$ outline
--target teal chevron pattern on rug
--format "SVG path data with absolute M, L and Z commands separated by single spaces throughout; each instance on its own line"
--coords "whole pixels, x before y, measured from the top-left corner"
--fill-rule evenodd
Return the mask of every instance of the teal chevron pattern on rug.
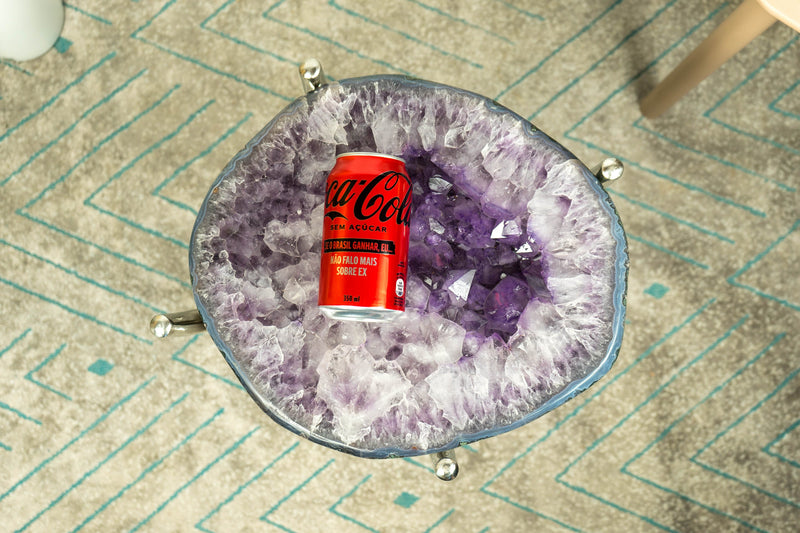
M 27 62 L 0 60 L 0 495 L 0 531 L 401 532 L 636 532 L 797 531 L 800 523 L 800 48 L 799 35 L 780 23 L 771 27 L 659 119 L 643 119 L 637 103 L 741 2 L 716 0 L 390 0 L 68 0 L 62 34 L 48 54 Z M 331 80 L 380 73 L 412 75 L 488 95 L 533 122 L 591 166 L 609 155 L 623 160 L 627 174 L 608 188 L 628 234 L 631 263 L 625 336 L 616 365 L 596 385 L 546 416 L 514 431 L 458 449 L 461 474 L 452 484 L 436 480 L 428 457 L 367 461 L 314 445 L 277 426 L 255 406 L 206 334 L 156 340 L 147 329 L 151 315 L 194 307 L 188 276 L 188 243 L 198 208 L 220 170 L 268 120 L 302 92 L 297 67 L 307 57 L 318 57 Z

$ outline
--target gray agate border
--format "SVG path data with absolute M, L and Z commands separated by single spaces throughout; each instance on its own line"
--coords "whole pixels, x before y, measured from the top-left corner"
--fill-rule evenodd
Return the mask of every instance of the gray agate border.
M 197 293 L 197 278 L 195 274 L 194 252 L 196 233 L 206 214 L 207 206 L 213 190 L 234 171 L 237 164 L 250 155 L 254 147 L 269 133 L 280 118 L 292 114 L 305 102 L 311 103 L 317 93 L 323 91 L 324 87 L 297 99 L 282 110 L 227 164 L 210 188 L 197 217 L 192 232 L 189 253 L 189 266 L 195 302 L 208 332 L 245 389 L 264 412 L 280 425 L 302 437 L 332 449 L 365 458 L 389 458 L 419 456 L 447 450 L 479 440 L 502 434 L 525 425 L 563 404 L 591 386 L 609 371 L 616 359 L 621 346 L 626 308 L 627 279 L 629 262 L 626 236 L 615 208 L 609 196 L 597 179 L 573 154 L 521 116 L 493 100 L 473 92 L 441 84 L 398 75 L 377 75 L 339 80 L 338 85 L 356 85 L 389 80 L 412 87 L 444 89 L 482 100 L 489 109 L 499 114 L 508 114 L 520 122 L 526 134 L 541 140 L 568 159 L 578 161 L 585 178 L 601 200 L 603 208 L 612 221 L 611 231 L 616 243 L 615 282 L 613 297 L 614 315 L 612 325 L 612 336 L 605 355 L 592 372 L 580 379 L 572 382 L 542 405 L 513 423 L 474 433 L 464 434 L 442 446 L 425 450 L 393 448 L 389 447 L 371 450 L 354 447 L 312 433 L 287 417 L 270 402 L 259 394 L 247 373 L 233 355 L 230 348 L 223 342 L 212 317 Z

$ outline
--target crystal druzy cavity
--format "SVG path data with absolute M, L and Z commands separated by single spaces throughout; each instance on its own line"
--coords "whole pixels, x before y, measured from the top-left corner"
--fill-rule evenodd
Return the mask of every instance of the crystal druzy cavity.
M 399 77 L 350 79 L 324 87 L 295 102 L 273 120 L 225 169 L 206 199 L 192 238 L 191 265 L 197 303 L 216 342 L 258 403 L 283 425 L 316 441 L 352 453 L 369 456 L 414 455 L 502 432 L 529 420 L 584 388 L 606 371 L 619 348 L 626 261 L 622 231 L 608 199 L 584 166 L 563 148 L 516 115 L 472 93 Z M 406 313 L 388 325 L 328 320 L 317 307 L 324 187 L 338 152 L 375 151 L 404 158 L 413 184 L 414 206 L 411 223 Z

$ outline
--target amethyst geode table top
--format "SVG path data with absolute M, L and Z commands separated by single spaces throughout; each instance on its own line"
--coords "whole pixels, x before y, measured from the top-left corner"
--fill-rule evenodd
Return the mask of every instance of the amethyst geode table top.
M 621 343 L 627 264 L 625 237 L 610 200 L 593 175 L 572 154 L 517 115 L 482 96 L 445 86 L 401 77 L 385 76 L 345 80 L 323 87 L 295 101 L 279 114 L 231 161 L 211 188 L 194 228 L 190 254 L 190 267 L 196 300 L 209 332 L 252 397 L 275 420 L 297 433 L 332 448 L 367 457 L 407 456 L 438 451 L 513 429 L 545 413 L 589 386 L 610 368 Z M 404 158 L 413 184 L 414 201 L 411 224 L 406 312 L 392 323 L 343 322 L 327 319 L 317 307 L 325 184 L 338 152 L 378 152 Z

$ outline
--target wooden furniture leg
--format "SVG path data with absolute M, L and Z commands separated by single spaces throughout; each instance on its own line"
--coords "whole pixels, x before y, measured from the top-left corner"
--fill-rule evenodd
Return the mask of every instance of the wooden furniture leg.
M 776 18 L 763 9 L 757 0 L 745 0 L 734 12 L 713 31 L 710 35 L 640 102 L 640 109 L 646 118 L 655 118 L 661 115 L 683 96 L 774 23 Z

